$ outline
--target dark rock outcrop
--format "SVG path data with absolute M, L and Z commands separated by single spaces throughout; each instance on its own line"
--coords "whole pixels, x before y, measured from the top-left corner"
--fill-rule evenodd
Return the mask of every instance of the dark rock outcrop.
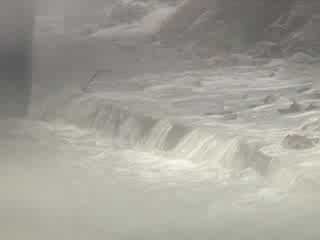
M 230 51 L 243 51 L 251 49 L 250 53 L 256 57 L 280 57 L 284 55 L 290 55 L 298 51 L 310 54 L 315 55 L 320 53 L 320 1 L 314 0 L 240 0 L 236 1 L 230 0 L 186 0 L 181 3 L 174 14 L 168 19 L 164 23 L 158 33 L 158 38 L 165 43 L 175 43 L 180 45 L 184 42 L 192 41 L 196 42 L 198 46 L 205 46 L 212 49 Z
M 288 149 L 294 149 L 299 150 L 312 148 L 316 146 L 319 142 L 319 139 L 317 138 L 311 138 L 306 136 L 295 134 L 291 134 L 293 135 L 287 135 L 284 139 L 282 143 L 283 147 L 287 148 Z

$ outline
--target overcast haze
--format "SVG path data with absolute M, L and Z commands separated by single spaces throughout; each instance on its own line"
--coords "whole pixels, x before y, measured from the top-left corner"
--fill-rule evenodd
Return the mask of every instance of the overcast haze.
M 32 11 L 28 12 L 18 0 L 2 0 L 0 6 L 0 151 L 0 239 L 7 240 L 269 240 L 320 240 L 320 163 L 320 4 L 319 0 L 149 0 L 38 0 L 35 20 L 33 25 Z
M 49 15 L 53 16 L 57 15 L 60 16 L 67 15 L 65 16 L 75 15 L 90 14 L 91 11 L 94 11 L 106 6 L 112 3 L 115 0 L 59 0 L 36 0 L 37 7 L 39 16 L 40 15 Z

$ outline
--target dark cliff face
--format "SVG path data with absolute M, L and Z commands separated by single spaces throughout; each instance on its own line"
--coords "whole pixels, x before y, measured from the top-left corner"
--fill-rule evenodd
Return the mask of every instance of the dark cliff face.
M 286 13 L 292 4 L 294 0 L 242 0 L 240 1 L 219 1 L 221 11 L 220 16 L 226 23 L 231 24 L 237 24 L 241 26 L 248 41 L 255 41 L 263 39 L 265 34 L 265 30 L 269 25 L 275 21 L 281 16 Z
M 0 3 L 0 118 L 15 117 L 21 117 L 26 115 L 29 100 L 31 85 L 32 42 L 33 26 L 33 6 L 31 1 L 27 0 L 2 0 Z
M 261 41 L 268 41 L 274 43 L 268 46 L 272 46 L 276 45 L 280 52 L 291 52 L 295 45 L 305 45 L 315 41 L 320 41 L 320 36 L 315 36 L 312 29 L 316 32 L 317 25 L 316 21 L 318 13 L 320 16 L 320 1 L 312 0 L 240 0 L 236 1 L 232 0 L 187 0 L 182 3 L 175 13 L 162 27 L 158 34 L 160 40 L 181 44 L 181 40 L 185 42 L 190 41 L 194 41 L 201 45 L 202 44 L 209 48 L 223 49 L 230 51 L 242 51 L 252 48 Z M 297 40 L 297 35 L 301 36 Z

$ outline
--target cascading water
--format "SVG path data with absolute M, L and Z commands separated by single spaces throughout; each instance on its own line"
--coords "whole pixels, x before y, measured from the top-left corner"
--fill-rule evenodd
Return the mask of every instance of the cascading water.
M 156 149 L 162 151 L 164 150 L 166 142 L 168 135 L 172 129 L 172 127 L 173 127 L 171 122 L 166 120 L 161 120 L 156 123 L 156 124 L 151 130 L 150 134 L 147 136 L 144 142 L 144 146 L 149 149 Z
M 95 96 L 85 96 L 73 100 L 63 113 L 61 118 L 76 124 L 80 122 L 83 127 L 94 129 L 99 131 L 121 144 L 125 144 L 131 148 L 139 148 L 140 151 L 147 151 L 173 158 L 185 159 L 205 166 L 209 168 L 215 168 L 241 170 L 249 168 L 253 168 L 260 174 L 266 174 L 271 157 L 262 153 L 257 142 L 235 135 L 227 134 L 223 135 L 221 130 L 216 132 L 215 129 L 187 126 L 164 119 L 158 119 L 123 109 L 115 103 L 110 103 L 106 100 Z M 78 113 L 78 109 L 82 109 L 82 113 Z M 84 106 L 90 106 L 88 109 Z
M 319 75 L 316 66 L 292 66 L 284 60 L 274 60 L 269 63 L 246 59 L 245 64 L 251 61 L 251 66 L 234 66 L 234 59 L 242 63 L 241 56 L 231 56 L 232 62 L 227 68 L 218 68 L 209 63 L 225 64 L 218 59 L 201 60 L 180 58 L 181 52 L 160 46 L 157 42 L 140 46 L 135 40 L 141 26 L 147 31 L 142 39 L 158 28 L 168 14 L 174 13 L 179 1 L 162 1 L 159 6 L 152 1 L 150 13 L 136 22 L 112 27 L 112 31 L 102 30 L 95 34 L 106 37 L 102 42 L 95 38 L 63 36 L 64 28 L 55 29 L 62 19 L 50 19 L 50 26 L 41 26 L 47 33 L 37 33 L 41 47 L 37 57 L 30 119 L 0 121 L 0 143 L 1 155 L 0 178 L 0 239 L 61 240 L 69 239 L 160 240 L 210 239 L 225 240 L 285 240 L 318 239 L 320 212 L 317 206 L 319 201 L 319 146 L 318 93 L 309 80 Z M 99 69 L 103 69 L 97 81 L 88 81 Z M 295 99 L 301 111 L 292 111 L 291 99 Z M 181 7 L 178 13 L 184 19 L 193 10 L 189 8 L 185 16 Z M 171 7 L 158 10 L 163 4 Z M 205 63 L 205 69 L 196 67 Z M 147 3 L 139 0 L 139 6 Z M 151 21 L 155 13 L 157 21 Z M 123 36 L 125 41 L 117 42 Z M 124 1 L 124 6 L 132 1 Z

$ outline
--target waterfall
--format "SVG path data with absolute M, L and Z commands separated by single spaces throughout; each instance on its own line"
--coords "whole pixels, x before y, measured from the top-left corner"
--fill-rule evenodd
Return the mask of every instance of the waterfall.
M 91 95 L 73 99 L 65 108 L 59 117 L 69 122 L 99 131 L 99 132 L 126 146 L 132 148 L 138 147 L 139 150 L 159 153 L 177 159 L 189 160 L 195 163 L 203 165 L 209 168 L 219 168 L 237 170 L 242 170 L 248 168 L 252 168 L 262 174 L 266 173 L 271 159 L 260 150 L 260 145 L 255 141 L 244 136 L 226 134 L 220 129 L 188 126 L 166 119 L 159 119 L 124 108 L 119 104 Z

